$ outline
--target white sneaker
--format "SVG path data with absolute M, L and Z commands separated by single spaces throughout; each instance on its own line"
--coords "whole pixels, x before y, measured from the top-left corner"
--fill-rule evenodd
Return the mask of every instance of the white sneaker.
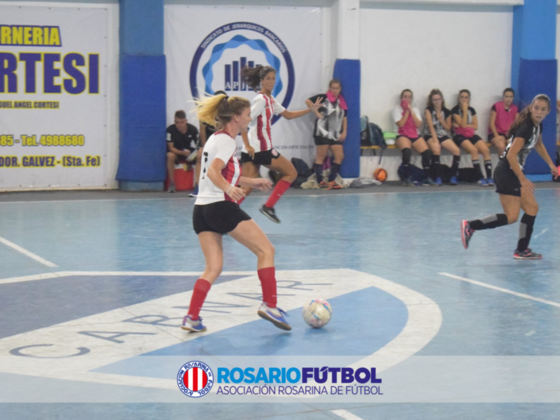
M 181 328 L 188 331 L 195 332 L 202 332 L 206 331 L 206 327 L 202 324 L 202 318 L 200 317 L 199 316 L 198 320 L 194 320 L 188 315 L 186 315 L 183 319 L 182 325 Z
M 286 320 L 284 316 L 288 316 L 282 309 L 278 308 L 270 308 L 263 302 L 258 311 L 258 315 L 262 318 L 273 323 L 276 327 L 288 331 L 292 329 L 292 328 Z

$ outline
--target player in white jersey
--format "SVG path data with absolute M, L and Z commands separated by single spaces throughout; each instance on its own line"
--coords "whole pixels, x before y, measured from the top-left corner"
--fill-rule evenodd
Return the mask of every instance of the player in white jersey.
M 263 293 L 263 302 L 258 311 L 258 315 L 281 329 L 290 330 L 290 326 L 284 317 L 285 313 L 277 307 L 277 291 L 274 262 L 274 248 L 262 230 L 236 203 L 246 196 L 238 184 L 262 190 L 270 190 L 271 182 L 266 179 L 254 179 L 241 176 L 241 169 L 236 154 L 235 138 L 239 132 L 246 130 L 251 119 L 250 110 L 250 102 L 246 99 L 238 97 L 229 98 L 225 95 L 217 95 L 197 100 L 197 115 L 200 122 L 216 126 L 217 132 L 209 138 L 203 150 L 201 174 L 199 182 L 199 191 L 193 211 L 193 227 L 198 236 L 206 264 L 204 272 L 195 284 L 188 312 L 183 320 L 182 329 L 193 332 L 201 332 L 206 330 L 199 315 L 202 306 L 209 290 L 222 271 L 223 259 L 222 235 L 226 233 L 256 254 L 258 259 L 257 267 Z
M 297 171 L 289 160 L 282 156 L 272 147 L 272 120 L 275 115 L 280 115 L 287 119 L 294 119 L 315 111 L 321 106 L 320 98 L 310 108 L 298 111 L 288 111 L 271 95 L 276 82 L 276 70 L 269 66 L 258 66 L 254 68 L 245 67 L 242 71 L 242 78 L 249 87 L 256 91 L 260 89 L 251 106 L 251 113 L 252 121 L 249 125 L 248 132 L 242 133 L 244 145 L 241 156 L 243 176 L 254 178 L 258 177 L 260 166 L 264 166 L 283 175 L 281 179 L 276 185 L 268 200 L 260 209 L 262 213 L 275 223 L 281 223 L 275 212 L 274 207 L 277 202 L 297 177 Z M 251 187 L 244 189 L 247 195 L 251 192 Z

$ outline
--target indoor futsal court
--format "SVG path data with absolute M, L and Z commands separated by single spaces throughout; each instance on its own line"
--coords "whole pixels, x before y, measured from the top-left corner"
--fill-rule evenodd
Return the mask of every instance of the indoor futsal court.
M 560 0 L 0 0 L 0 420 L 560 420 L 560 181 L 560 94 L 557 58 L 560 54 Z
M 475 235 L 468 250 L 461 245 L 459 222 L 462 218 L 480 216 L 499 206 L 494 191 L 466 186 L 406 190 L 389 184 L 358 190 L 308 192 L 292 190 L 277 209 L 283 224 L 273 224 L 257 211 L 265 195 L 249 196 L 243 206 L 265 231 L 276 248 L 279 304 L 288 312 L 293 331 L 283 332 L 256 316 L 261 294 L 252 253 L 224 236 L 224 272 L 209 295 L 201 314 L 209 331 L 196 335 L 179 329 L 192 288 L 205 263 L 190 224 L 194 201 L 185 194 L 101 192 L 8 193 L 0 196 L 1 222 L 0 330 L 2 419 L 179 419 L 190 418 L 257 419 L 415 419 L 488 418 L 497 419 L 558 419 L 557 404 L 537 404 L 556 401 L 560 390 L 556 374 L 534 368 L 534 380 L 515 382 L 518 371 L 506 375 L 507 383 L 493 385 L 492 361 L 521 356 L 543 359 L 551 372 L 557 372 L 560 334 L 557 328 L 560 308 L 560 245 L 555 227 L 560 191 L 555 183 L 539 183 L 535 194 L 541 206 L 531 245 L 545 256 L 542 261 L 517 261 L 511 257 L 517 238 L 517 225 Z M 341 402 L 287 397 L 280 403 L 207 403 L 186 398 L 178 391 L 175 376 L 182 363 L 202 357 L 232 360 L 239 356 L 280 361 L 306 356 L 354 362 L 367 361 L 378 367 L 383 395 L 370 396 L 371 401 Z M 329 325 L 314 331 L 302 321 L 301 309 L 305 301 L 318 296 L 330 301 L 334 313 Z M 450 395 L 440 394 L 447 379 L 436 366 L 447 366 L 466 381 L 466 388 Z M 425 372 L 406 363 L 419 357 L 436 363 Z M 402 400 L 402 383 L 410 385 Z M 472 359 L 480 369 L 467 368 Z

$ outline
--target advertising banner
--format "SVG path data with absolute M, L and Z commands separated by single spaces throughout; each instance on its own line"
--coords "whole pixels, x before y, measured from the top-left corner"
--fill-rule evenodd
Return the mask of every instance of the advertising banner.
M 189 112 L 193 107 L 192 99 L 205 93 L 212 94 L 221 89 L 231 96 L 242 96 L 252 101 L 256 93 L 248 88 L 241 78 L 241 69 L 246 66 L 253 67 L 259 65 L 272 66 L 277 70 L 276 81 L 273 96 L 288 110 L 306 109 L 305 99 L 316 94 L 326 92 L 327 87 L 321 85 L 321 9 L 305 7 L 253 7 L 249 9 L 241 7 L 222 7 L 218 8 L 202 6 L 166 5 L 165 10 L 165 49 L 168 73 L 168 121 L 172 123 L 174 111 L 181 109 Z M 309 162 L 314 154 L 312 131 L 315 117 L 308 115 L 301 118 L 289 121 L 278 117 L 272 127 L 272 142 L 275 149 L 288 158 L 297 157 Z M 195 115 L 188 114 L 189 122 L 198 124 Z M 242 145 L 241 137 L 237 137 L 238 147 Z
M 108 148 L 106 79 L 107 57 L 107 10 L 103 8 L 61 8 L 0 6 L 0 189 L 103 187 L 107 185 L 106 157 Z

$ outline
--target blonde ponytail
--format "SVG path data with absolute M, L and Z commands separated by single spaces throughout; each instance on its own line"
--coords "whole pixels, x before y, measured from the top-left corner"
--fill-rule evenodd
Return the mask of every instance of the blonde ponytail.
M 222 129 L 225 125 L 231 121 L 233 115 L 241 115 L 244 109 L 251 105 L 247 99 L 235 96 L 233 97 L 229 97 L 224 94 L 220 94 L 220 95 L 208 96 L 195 100 L 196 108 L 196 114 L 200 122 L 216 127 L 217 130 Z

